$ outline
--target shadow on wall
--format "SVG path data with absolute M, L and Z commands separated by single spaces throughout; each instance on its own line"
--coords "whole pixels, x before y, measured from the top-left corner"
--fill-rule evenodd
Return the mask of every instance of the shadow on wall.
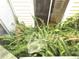
M 7 34 L 7 33 L 4 29 L 0 23 L 0 35 Z

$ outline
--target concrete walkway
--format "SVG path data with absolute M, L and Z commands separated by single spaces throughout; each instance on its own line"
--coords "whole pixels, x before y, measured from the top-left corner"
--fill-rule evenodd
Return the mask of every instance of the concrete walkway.
M 17 58 L 4 48 L 0 45 L 0 59 L 17 59 Z

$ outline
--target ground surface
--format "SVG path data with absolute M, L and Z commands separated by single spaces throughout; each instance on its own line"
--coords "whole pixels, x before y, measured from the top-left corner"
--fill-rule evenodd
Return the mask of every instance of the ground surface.
M 18 59 L 14 56 L 4 48 L 0 45 L 0 59 Z

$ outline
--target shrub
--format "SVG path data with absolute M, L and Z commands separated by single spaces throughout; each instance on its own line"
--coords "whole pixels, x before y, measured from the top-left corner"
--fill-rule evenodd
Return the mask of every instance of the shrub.
M 17 57 L 21 56 L 19 57 L 24 56 L 79 56 L 79 40 L 78 42 L 79 38 L 79 26 L 78 22 L 79 22 L 78 18 L 72 17 L 70 18 L 61 25 L 61 23 L 56 25 L 57 26 L 52 27 L 48 25 L 45 25 L 42 20 L 41 23 L 42 21 L 42 25 L 39 26 L 37 22 L 37 26 L 34 28 L 29 27 L 31 28 L 26 27 L 24 24 L 22 24 L 18 23 L 16 27 L 16 31 L 15 33 L 11 33 L 8 35 L 0 36 L 0 39 L 3 40 L 9 40 L 9 43 L 3 46 L 6 48 L 13 54 L 17 56 Z

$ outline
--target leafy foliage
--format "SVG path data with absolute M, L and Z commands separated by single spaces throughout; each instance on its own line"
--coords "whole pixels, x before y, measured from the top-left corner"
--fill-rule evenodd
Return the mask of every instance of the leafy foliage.
M 3 46 L 6 48 L 12 53 L 18 57 L 21 56 L 79 56 L 79 28 L 78 30 L 79 26 L 79 18 L 77 17 L 70 17 L 72 18 L 67 18 L 69 19 L 62 24 L 61 23 L 56 25 L 56 26 L 53 27 L 48 25 L 45 25 L 43 21 L 41 20 L 42 25 L 41 23 L 40 27 L 36 21 L 37 25 L 37 26 L 33 28 L 29 27 L 31 28 L 26 27 L 25 24 L 20 24 L 19 22 L 16 26 L 16 31 L 15 33 L 11 33 L 8 35 L 0 36 L 0 39 L 3 40 L 9 40 L 9 43 Z

